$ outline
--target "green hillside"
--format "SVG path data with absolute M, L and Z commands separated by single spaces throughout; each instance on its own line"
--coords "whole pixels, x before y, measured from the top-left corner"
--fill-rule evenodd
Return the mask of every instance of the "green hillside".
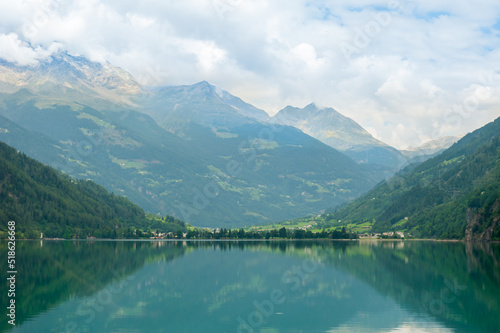
M 410 166 L 391 179 L 380 184 L 360 198 L 330 214 L 323 216 L 323 226 L 352 225 L 372 226 L 371 231 L 378 232 L 393 230 L 405 231 L 417 237 L 434 238 L 460 238 L 490 240 L 500 239 L 500 118 L 476 131 L 469 134 L 443 153 L 417 166 Z
M 72 179 L 49 167 L 32 159 L 10 147 L 4 143 L 0 142 L 0 215 L 0 234 L 5 235 L 8 221 L 16 221 L 17 238 L 38 238 L 41 232 L 46 237 L 82 238 L 93 236 L 109 238 L 124 237 L 132 237 L 131 230 L 138 228 L 145 230 L 151 228 L 167 231 L 173 231 L 177 229 L 186 229 L 184 223 L 169 217 L 162 220 L 146 216 L 143 210 L 125 198 L 108 193 L 104 188 L 90 181 Z

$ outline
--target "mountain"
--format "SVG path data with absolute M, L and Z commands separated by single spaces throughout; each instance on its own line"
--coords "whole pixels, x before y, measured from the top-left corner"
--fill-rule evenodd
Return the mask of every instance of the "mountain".
M 270 118 L 266 111 L 257 108 L 252 105 L 245 102 L 239 98 L 230 94 L 226 91 L 219 89 L 216 86 L 215 88 L 219 95 L 222 101 L 227 104 L 232 106 L 237 109 L 237 111 L 251 118 L 256 119 L 260 121 L 269 121 Z
M 14 146 L 36 160 L 46 159 L 54 164 L 58 164 L 62 165 L 65 163 L 65 159 L 60 156 L 64 154 L 64 150 L 59 147 L 57 141 L 51 139 L 37 132 L 31 132 L 19 126 L 5 117 L 0 115 L 0 140 L 9 145 Z
M 0 59 L 0 93 L 12 94 L 22 90 L 29 91 L 34 95 L 43 98 L 43 102 L 39 100 L 40 106 L 48 106 L 55 104 L 80 102 L 90 106 L 107 105 L 111 103 L 131 106 L 131 99 L 145 92 L 141 85 L 127 72 L 108 63 L 102 64 L 90 61 L 83 57 L 73 56 L 64 52 L 53 55 L 48 61 L 42 61 L 36 66 L 17 66 Z
M 108 64 L 96 64 L 82 58 L 63 53 L 39 64 L 37 68 L 21 67 L 4 62 L 0 68 L 0 76 L 11 89 L 0 94 L 0 139 L 11 144 L 16 148 L 78 179 L 89 179 L 104 186 L 107 190 L 125 196 L 148 212 L 171 215 L 198 226 L 219 227 L 237 227 L 287 219 L 322 212 L 325 207 L 335 206 L 362 194 L 382 179 L 382 172 L 375 168 L 363 168 L 343 154 L 293 127 L 266 123 L 266 113 L 205 82 L 191 86 L 165 87 L 148 90 L 141 86 L 128 74 Z M 15 73 L 24 80 L 10 82 L 8 73 Z
M 192 85 L 162 87 L 154 89 L 154 95 L 143 103 L 143 111 L 151 115 L 157 122 L 161 126 L 167 129 L 181 134 L 183 126 L 187 123 L 193 122 L 198 124 L 216 129 L 225 129 L 246 124 L 254 124 L 269 118 L 266 112 L 244 102 L 240 99 L 212 85 L 205 81 Z
M 467 135 L 441 154 L 419 165 L 408 166 L 393 178 L 380 184 L 366 194 L 349 204 L 326 216 L 329 225 L 339 224 L 332 221 L 340 221 L 344 224 L 372 226 L 371 231 L 403 230 L 418 237 L 431 238 L 460 238 L 486 240 L 500 240 L 500 117 L 493 122 Z
M 168 187 L 174 196 L 184 195 L 186 200 L 191 199 L 190 188 L 180 191 L 176 188 L 183 182 L 191 186 L 203 181 L 203 166 L 208 163 L 202 150 L 160 127 L 148 116 L 133 110 L 117 108 L 111 111 L 101 111 L 85 106 L 75 110 L 66 105 L 54 105 L 49 108 L 38 108 L 34 100 L 15 99 L 15 102 L 9 102 L 0 111 L 8 121 L 3 124 L 4 131 L 0 135 L 0 140 L 13 144 L 15 148 L 27 153 L 34 152 L 40 161 L 61 170 L 78 179 L 90 179 L 104 186 L 110 191 L 126 196 L 147 211 L 169 215 L 162 203 Z M 33 146 L 42 148 L 46 154 L 40 154 L 32 150 Z M 17 141 L 21 133 L 28 134 L 23 141 Z
M 296 107 L 288 106 L 276 114 L 272 119 L 273 122 L 296 127 L 305 133 L 344 153 L 358 163 L 382 165 L 391 169 L 395 172 L 407 164 L 406 159 L 398 150 L 376 139 L 352 119 L 344 116 L 332 108 L 321 108 L 312 103 L 301 109 Z
M 4 143 L 0 142 L 0 200 L 2 204 L 0 208 L 1 231 L 4 235 L 8 230 L 6 221 L 16 221 L 17 238 L 38 238 L 41 232 L 47 237 L 84 238 L 88 236 L 109 237 L 124 236 L 125 228 L 148 227 L 149 222 L 143 210 L 125 198 L 108 193 L 104 188 L 90 181 L 72 179 L 49 167 L 32 159 L 10 147 Z M 184 223 L 170 218 L 171 224 L 162 223 L 156 227 L 172 232 L 176 228 L 185 229 Z
M 400 150 L 401 153 L 408 158 L 413 162 L 424 161 L 430 158 L 435 156 L 450 147 L 462 137 L 456 136 L 446 136 L 441 138 L 429 141 L 417 147 L 408 147 L 404 150 Z

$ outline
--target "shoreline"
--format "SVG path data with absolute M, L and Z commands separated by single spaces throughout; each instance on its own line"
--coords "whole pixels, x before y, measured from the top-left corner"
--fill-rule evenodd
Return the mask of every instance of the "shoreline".
M 95 241 L 105 242 L 118 241 L 123 242 L 130 241 L 153 242 L 205 242 L 209 241 L 220 242 L 296 242 L 305 241 L 312 242 L 310 241 L 351 242 L 366 242 L 381 241 L 386 242 L 423 241 L 427 241 L 449 243 L 481 243 L 500 244 L 500 241 L 491 241 L 487 242 L 479 241 L 469 241 L 457 239 L 383 239 L 373 238 L 351 239 L 108 239 L 104 238 L 88 239 L 73 239 L 51 238 L 44 238 L 42 239 L 16 239 L 16 241 L 79 241 L 77 242 L 88 241 L 90 242 Z M 8 241 L 8 239 L 2 239 L 1 241 Z

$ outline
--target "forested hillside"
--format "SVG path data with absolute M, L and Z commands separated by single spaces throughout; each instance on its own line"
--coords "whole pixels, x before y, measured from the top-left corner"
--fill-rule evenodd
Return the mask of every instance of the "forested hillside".
M 488 240 L 500 240 L 500 235 L 500 118 L 476 131 L 469 134 L 443 153 L 417 166 L 410 166 L 391 179 L 380 184 L 364 196 L 326 216 L 327 225 L 352 224 L 372 225 L 371 231 L 403 230 L 417 237 L 434 238 L 460 238 Z
M 162 219 L 145 216 L 145 212 L 127 199 L 107 192 L 104 188 L 90 181 L 82 180 L 75 180 L 61 173 L 18 152 L 4 143 L 0 142 L 0 199 L 1 204 L 0 211 L 1 231 L 5 231 L 9 220 L 16 221 L 17 238 L 38 238 L 41 232 L 47 237 L 82 238 L 90 236 L 110 238 L 123 237 L 133 237 L 133 231 L 137 228 L 144 230 L 152 229 L 165 231 L 186 230 L 185 223 L 170 217 Z

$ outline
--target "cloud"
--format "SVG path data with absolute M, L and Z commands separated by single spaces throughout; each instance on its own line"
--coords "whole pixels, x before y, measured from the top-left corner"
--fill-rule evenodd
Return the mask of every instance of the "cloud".
M 47 58 L 61 47 L 61 45 L 57 43 L 52 43 L 49 47 L 45 49 L 41 47 L 32 48 L 28 43 L 21 41 L 16 33 L 0 34 L 0 58 L 10 62 L 15 63 L 20 66 L 36 66 L 39 62 L 39 61 Z
M 36 52 L 28 45 L 19 40 L 17 35 L 13 33 L 6 35 L 0 35 L 0 57 L 5 60 L 15 63 L 22 66 L 28 65 L 35 66 L 38 62 L 38 57 Z
M 167 1 L 139 0 L 134 2 L 115 0 L 25 0 L 0 3 L 0 57 L 26 65 L 34 65 L 59 45 L 70 53 L 82 55 L 101 62 L 106 60 L 131 72 L 141 82 L 148 85 L 190 84 L 206 80 L 273 114 L 288 104 L 302 107 L 313 101 L 323 105 L 331 106 L 373 131 L 379 139 L 398 147 L 414 146 L 441 135 L 457 135 L 473 130 L 500 115 L 497 94 L 500 84 L 493 73 L 500 68 L 498 21 L 500 17 L 500 4 L 495 0 L 468 1 L 429 0 L 411 1 L 362 0 L 353 5 L 351 1 L 297 0 L 197 0 Z M 470 94 L 483 94 L 473 108 L 460 112 Z

